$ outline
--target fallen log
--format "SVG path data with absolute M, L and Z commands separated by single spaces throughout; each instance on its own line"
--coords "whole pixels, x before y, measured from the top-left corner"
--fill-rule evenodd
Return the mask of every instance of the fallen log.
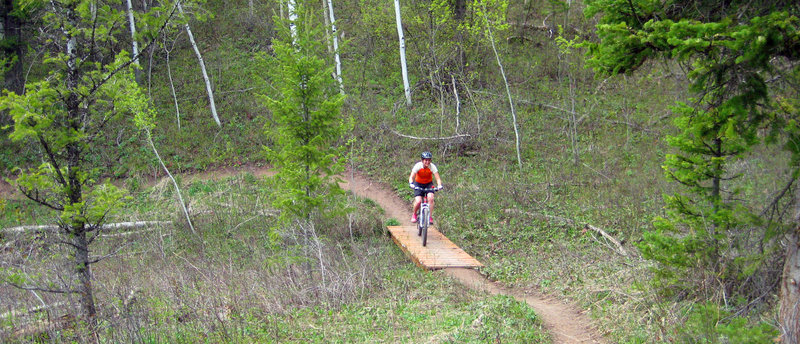
M 590 229 L 600 234 L 615 245 L 617 248 L 619 253 L 623 256 L 627 257 L 628 255 L 627 251 L 625 250 L 620 242 L 601 229 L 596 227 L 589 224 L 585 224 L 584 229 L 584 231 L 588 229 Z
M 129 222 L 111 223 L 103 225 L 102 229 L 106 230 L 115 229 L 135 229 L 161 225 L 171 225 L 172 221 L 137 221 L 135 222 Z M 57 225 L 28 225 L 26 226 L 22 226 L 0 229 L 0 233 L 9 234 L 18 234 L 26 232 L 37 232 L 58 230 L 59 226 Z

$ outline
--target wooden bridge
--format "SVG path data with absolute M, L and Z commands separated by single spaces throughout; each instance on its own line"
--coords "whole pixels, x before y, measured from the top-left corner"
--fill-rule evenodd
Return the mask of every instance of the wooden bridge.
M 418 231 L 416 226 L 388 226 L 389 231 L 395 243 L 419 266 L 427 270 L 434 270 L 446 268 L 475 268 L 485 266 L 468 254 L 447 238 L 434 227 L 429 227 L 428 231 L 427 246 L 422 246 L 422 238 L 417 235 Z

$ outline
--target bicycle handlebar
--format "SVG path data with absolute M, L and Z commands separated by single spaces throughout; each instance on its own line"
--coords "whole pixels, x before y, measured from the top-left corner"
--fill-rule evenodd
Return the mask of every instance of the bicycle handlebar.
M 427 192 L 435 192 L 439 191 L 443 189 L 443 185 L 442 187 L 426 188 L 422 188 L 417 186 L 413 184 L 409 184 L 409 187 L 413 189 L 422 191 Z

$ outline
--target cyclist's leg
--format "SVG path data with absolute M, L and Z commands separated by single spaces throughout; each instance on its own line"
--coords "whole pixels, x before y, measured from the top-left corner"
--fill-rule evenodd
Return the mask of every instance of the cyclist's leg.
M 427 194 L 427 199 L 429 206 L 429 211 L 430 219 L 432 219 L 432 216 L 434 205 L 434 193 L 432 192 Z M 432 220 L 430 221 L 432 224 Z
M 417 216 L 416 215 L 419 210 L 420 205 L 422 201 L 422 196 L 416 196 L 413 203 L 412 218 L 412 222 L 414 222 L 414 218 L 415 220 Z

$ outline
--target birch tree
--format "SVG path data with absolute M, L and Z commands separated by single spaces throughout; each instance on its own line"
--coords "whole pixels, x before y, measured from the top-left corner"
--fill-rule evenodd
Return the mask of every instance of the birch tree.
M 494 36 L 492 31 L 492 27 L 496 23 L 490 22 L 488 8 L 486 2 L 491 1 L 493 5 L 501 8 L 501 10 L 494 13 L 505 13 L 504 9 L 508 6 L 505 1 L 499 1 L 485 0 L 481 0 L 480 5 L 475 7 L 479 16 L 483 17 L 485 24 L 485 32 L 494 53 L 499 70 L 503 79 L 506 91 L 512 119 L 512 124 L 515 135 L 515 146 L 519 170 L 523 169 L 522 168 L 520 136 L 518 126 L 517 117 L 507 77 L 505 72 L 498 52 L 496 48 Z
M 134 64 L 138 63 L 138 58 L 139 54 L 138 47 L 138 43 L 136 37 L 136 29 L 134 16 L 134 12 L 131 0 L 126 0 L 127 6 L 127 11 L 130 30 L 131 39 L 132 45 L 132 50 L 131 52 L 135 59 Z M 136 72 L 136 76 L 137 82 L 140 82 L 140 68 L 135 68 Z
M 213 118 L 217 125 L 221 128 L 221 123 L 218 116 L 215 104 L 213 90 L 202 55 L 197 45 L 190 27 L 188 20 L 186 20 L 186 16 L 180 1 L 177 1 L 177 7 L 179 12 L 186 21 L 184 25 L 191 44 L 198 59 L 198 63 L 201 69 L 207 92 L 210 106 Z
M 341 63 L 339 54 L 338 43 L 338 35 L 335 20 L 333 7 L 332 0 L 327 0 L 328 7 L 332 34 L 334 54 L 335 58 L 336 68 L 336 78 L 338 82 L 340 91 L 341 94 L 345 94 L 343 84 L 341 73 Z
M 406 100 L 407 105 L 411 106 L 412 102 L 406 63 L 405 45 L 405 41 L 403 32 L 403 28 L 401 16 L 401 9 L 399 0 L 394 0 L 397 28 L 398 33 L 399 47 L 401 67 L 404 89 Z
M 23 95 L 9 92 L 0 97 L 0 107 L 14 119 L 13 130 L 9 135 L 12 140 L 38 146 L 40 166 L 21 166 L 15 184 L 27 198 L 58 213 L 58 229 L 47 233 L 62 248 L 67 261 L 68 277 L 52 275 L 53 271 L 31 271 L 27 266 L 1 261 L 0 280 L 22 289 L 77 295 L 80 306 L 79 314 L 86 327 L 86 341 L 99 342 L 91 266 L 107 256 L 92 254 L 92 244 L 100 237 L 107 219 L 115 213 L 126 200 L 125 192 L 109 183 L 99 182 L 102 169 L 97 166 L 96 145 L 106 145 L 114 139 L 105 136 L 104 127 L 144 106 L 134 94 L 142 94 L 134 79 L 132 68 L 136 56 L 119 50 L 115 43 L 126 35 L 117 23 L 124 22 L 125 14 L 110 3 L 93 0 L 52 0 L 46 3 L 48 13 L 44 17 L 42 39 L 47 40 L 50 57 L 43 62 L 49 73 L 42 79 L 29 83 Z M 176 8 L 170 7 L 154 8 L 141 15 L 152 23 L 161 23 L 153 29 L 163 30 Z M 46 252 L 39 252 L 41 259 L 60 259 L 58 254 L 48 257 Z M 95 32 L 105 32 L 102 38 Z

